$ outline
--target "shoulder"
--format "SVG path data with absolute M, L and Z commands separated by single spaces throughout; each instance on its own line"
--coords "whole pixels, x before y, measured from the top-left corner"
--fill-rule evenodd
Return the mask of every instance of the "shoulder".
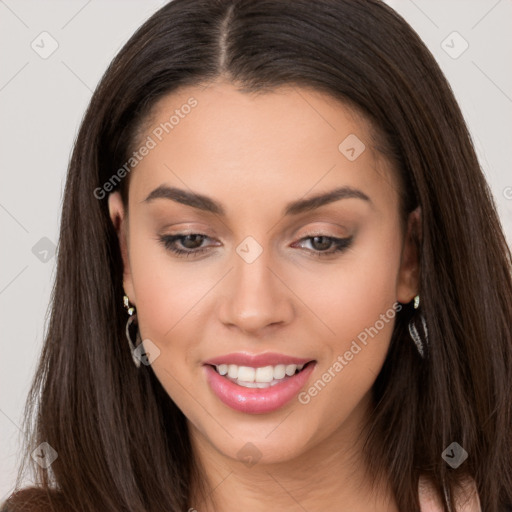
M 54 512 L 57 510 L 66 510 L 63 506 L 63 502 L 58 492 L 53 490 L 47 490 L 37 487 L 32 487 L 19 490 L 13 493 L 4 503 L 0 504 L 0 512 Z
M 469 477 L 463 482 L 462 490 L 455 494 L 456 512 L 481 512 L 481 506 L 476 484 L 475 480 Z M 421 512 L 442 512 L 444 497 L 439 496 L 434 487 L 425 477 L 420 477 L 418 490 L 419 494 L 420 508 Z

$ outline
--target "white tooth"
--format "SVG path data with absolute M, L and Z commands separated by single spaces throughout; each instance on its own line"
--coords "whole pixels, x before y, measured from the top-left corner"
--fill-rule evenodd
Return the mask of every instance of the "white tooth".
M 261 388 L 266 388 L 270 386 L 271 384 L 264 382 L 255 382 L 256 387 Z
M 288 364 L 290 365 L 279 364 L 275 366 L 268 366 L 256 368 L 231 364 L 220 364 L 215 367 L 219 374 L 244 383 L 270 383 L 274 385 L 287 376 L 293 376 L 297 370 L 302 370 L 306 364 L 295 365 L 297 364 Z M 258 386 L 246 386 L 249 387 L 260 387 Z
M 270 383 L 273 379 L 274 371 L 274 367 L 272 366 L 267 366 L 265 367 L 257 368 L 256 371 L 255 381 L 258 382 Z
M 274 379 L 281 379 L 285 377 L 286 371 L 285 373 L 285 368 L 286 368 L 284 364 L 279 364 L 274 367 L 273 376 Z
M 237 381 L 236 383 L 241 386 L 249 388 L 254 388 L 258 387 L 257 384 L 258 383 L 250 382 Z
M 295 364 L 289 364 L 291 365 L 287 365 L 285 371 L 286 375 L 290 376 L 294 375 L 297 368 L 297 365 Z
M 237 377 L 239 381 L 248 382 L 254 382 L 255 378 L 255 373 L 256 373 L 255 369 L 251 367 L 241 366 L 238 369 L 238 375 Z
M 238 376 L 238 366 L 236 365 L 230 364 L 228 367 L 228 377 L 236 379 Z

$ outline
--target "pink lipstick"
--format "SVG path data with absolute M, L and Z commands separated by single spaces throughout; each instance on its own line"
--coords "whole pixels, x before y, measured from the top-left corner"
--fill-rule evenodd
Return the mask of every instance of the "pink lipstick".
M 254 355 L 247 353 L 233 353 L 207 360 L 204 365 L 207 381 L 212 391 L 223 403 L 236 410 L 251 414 L 260 414 L 272 412 L 282 407 L 298 394 L 306 383 L 314 369 L 317 361 L 274 353 L 266 353 Z

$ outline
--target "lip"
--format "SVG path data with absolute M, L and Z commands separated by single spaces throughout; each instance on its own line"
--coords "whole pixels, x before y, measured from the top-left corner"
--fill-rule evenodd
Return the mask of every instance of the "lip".
M 204 362 L 205 365 L 234 364 L 238 366 L 246 366 L 255 368 L 267 366 L 275 366 L 279 364 L 295 364 L 299 365 L 308 363 L 314 359 L 305 359 L 272 352 L 268 352 L 259 354 L 252 354 L 245 352 L 237 352 L 228 354 L 210 359 Z
M 301 371 L 293 376 L 284 379 L 281 383 L 265 388 L 248 388 L 241 386 L 218 374 L 212 366 L 208 363 L 203 366 L 209 386 L 213 392 L 224 404 L 233 409 L 244 413 L 253 414 L 260 414 L 269 413 L 282 407 L 295 397 L 305 385 L 317 365 L 315 360 L 310 363 Z M 290 358 L 295 360 L 288 364 L 295 364 L 296 358 Z M 300 360 L 306 363 L 309 360 Z M 254 359 L 252 359 L 252 364 L 254 364 Z M 243 362 L 247 361 L 246 357 Z

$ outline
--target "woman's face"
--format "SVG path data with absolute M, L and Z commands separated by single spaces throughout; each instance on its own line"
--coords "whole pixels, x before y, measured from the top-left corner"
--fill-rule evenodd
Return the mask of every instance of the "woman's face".
M 235 460 L 284 461 L 300 456 L 331 437 L 355 438 L 370 404 L 370 391 L 388 351 L 397 304 L 411 301 L 417 290 L 417 268 L 414 247 L 400 227 L 397 181 L 389 165 L 373 150 L 367 125 L 344 105 L 323 94 L 304 89 L 284 88 L 260 95 L 241 93 L 228 83 L 215 83 L 205 88 L 186 88 L 161 100 L 147 131 L 140 136 L 136 168 L 131 171 L 128 216 L 117 192 L 110 195 L 109 208 L 119 235 L 124 261 L 124 289 L 137 310 L 140 331 L 154 371 L 165 390 L 188 418 L 192 436 L 210 451 Z

